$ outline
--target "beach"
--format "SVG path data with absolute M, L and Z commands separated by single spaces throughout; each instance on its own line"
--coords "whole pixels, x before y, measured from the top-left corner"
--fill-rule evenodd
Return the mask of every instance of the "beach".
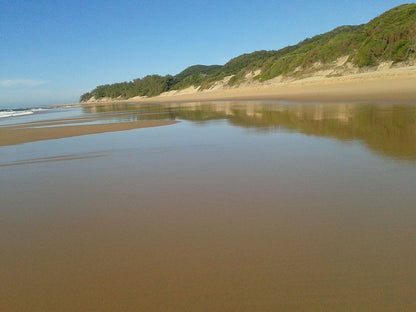
M 412 311 L 416 308 L 415 215 L 416 108 L 414 104 L 279 103 L 275 101 L 214 101 L 181 103 L 115 103 L 46 110 L 15 118 L 13 124 L 1 126 L 2 135 L 10 138 L 0 148 L 0 187 L 2 196 L 0 238 L 1 311 L 323 311 Z
M 275 79 L 261 83 L 252 80 L 237 87 L 229 87 L 222 85 L 201 91 L 192 87 L 184 90 L 167 92 L 155 97 L 136 97 L 128 99 L 114 99 L 104 98 L 97 103 L 126 102 L 181 102 L 227 100 L 266 100 L 310 102 L 385 102 L 410 103 L 416 101 L 416 65 L 404 67 L 383 69 L 353 74 L 348 74 L 337 77 L 328 77 L 319 75 L 297 80 L 280 81 Z M 96 102 L 90 100 L 89 104 Z
M 0 69 L 0 312 L 300 312 L 416 312 L 416 4 L 402 0 L 376 1 L 268 1 L 100 1 L 52 1 L 0 1 Z
M 78 105 L 88 108 L 95 112 L 97 107 L 104 111 L 106 106 L 110 107 L 108 115 L 96 114 L 75 118 L 63 118 L 52 120 L 13 125 L 0 125 L 0 146 L 11 145 L 37 141 L 63 138 L 84 135 L 170 125 L 178 121 L 168 120 L 139 120 L 140 116 L 135 115 L 132 120 L 124 120 L 123 116 L 129 119 L 130 114 L 126 112 L 111 113 L 111 105 L 140 104 L 147 104 L 151 105 L 177 103 L 206 103 L 222 101 L 271 101 L 279 103 L 329 103 L 342 105 L 354 103 L 378 103 L 403 104 L 416 102 L 416 66 L 410 66 L 328 78 L 317 76 L 304 79 L 285 82 L 270 81 L 265 83 L 252 82 L 235 88 L 220 86 L 207 90 L 199 91 L 194 88 L 188 88 L 184 90 L 167 92 L 155 97 L 139 97 L 127 99 L 111 99 L 105 98 L 99 101 L 55 105 L 51 107 L 63 108 Z
M 19 112 L 0 121 L 2 216 L 0 239 L 4 252 L 0 258 L 0 274 L 6 287 L 0 297 L 0 310 L 39 311 L 133 311 L 137 310 L 168 311 L 298 310 L 367 311 L 415 310 L 416 264 L 414 260 L 415 215 L 416 107 L 414 71 L 406 71 L 388 75 L 367 74 L 325 79 L 320 78 L 204 91 L 187 90 L 155 97 L 82 103 Z

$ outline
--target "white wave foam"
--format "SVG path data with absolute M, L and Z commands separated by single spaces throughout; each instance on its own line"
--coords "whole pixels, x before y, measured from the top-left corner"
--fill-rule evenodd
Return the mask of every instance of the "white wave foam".
M 0 118 L 11 117 L 21 116 L 26 115 L 30 115 L 34 113 L 34 111 L 30 110 L 26 110 L 28 111 L 0 111 Z

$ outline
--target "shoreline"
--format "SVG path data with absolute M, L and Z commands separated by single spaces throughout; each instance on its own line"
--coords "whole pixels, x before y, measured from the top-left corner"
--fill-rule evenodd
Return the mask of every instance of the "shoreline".
M 107 99 L 99 101 L 81 102 L 80 105 L 92 105 L 112 103 L 153 103 L 182 102 L 242 100 L 265 100 L 307 102 L 372 102 L 407 103 L 416 102 L 416 66 L 399 68 L 333 77 L 311 77 L 303 79 L 285 82 L 267 81 L 263 83 L 253 82 L 236 88 L 224 87 L 213 90 L 193 91 L 188 89 L 177 91 L 171 91 L 151 98 L 135 97 L 128 99 Z

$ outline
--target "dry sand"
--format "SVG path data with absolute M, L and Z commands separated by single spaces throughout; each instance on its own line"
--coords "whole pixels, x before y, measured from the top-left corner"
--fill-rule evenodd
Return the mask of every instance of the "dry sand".
M 351 74 L 337 77 L 328 77 L 328 72 L 317 73 L 313 76 L 302 79 L 282 82 L 279 77 L 262 83 L 250 79 L 239 87 L 214 86 L 212 89 L 200 91 L 192 87 L 179 91 L 170 91 L 153 98 L 137 97 L 126 100 L 112 100 L 108 99 L 99 102 L 179 102 L 225 100 L 269 100 L 317 102 L 416 102 L 416 65 L 404 67 L 385 69 L 382 65 L 378 70 Z

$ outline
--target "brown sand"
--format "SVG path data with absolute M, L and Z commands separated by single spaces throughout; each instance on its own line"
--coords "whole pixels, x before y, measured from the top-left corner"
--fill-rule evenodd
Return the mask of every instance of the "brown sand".
M 4 127 L 0 127 L 0 146 L 13 145 L 37 141 L 55 139 L 71 137 L 91 134 L 95 134 L 109 132 L 122 131 L 135 129 L 161 126 L 166 125 L 170 125 L 176 123 L 175 121 L 153 120 L 142 120 L 140 121 L 115 123 L 93 124 L 86 125 L 50 127 L 40 128 L 34 128 L 32 123 L 29 128 L 27 124 L 22 124 Z M 57 123 L 52 121 L 51 125 L 55 125 Z M 71 120 L 67 120 L 67 122 L 73 122 L 72 118 Z M 47 123 L 43 123 L 43 125 L 50 125 Z
M 373 136 L 382 137 L 389 134 L 399 140 L 413 129 L 413 122 L 394 117 L 399 112 L 390 110 L 373 114 L 374 108 L 359 110 L 370 119 L 392 120 L 385 131 L 365 121 L 349 128 L 344 123 L 364 116 L 351 115 L 340 105 L 315 105 L 321 109 L 335 108 L 336 114 L 322 113 L 330 118 L 331 126 L 306 114 L 286 113 L 295 126 L 274 136 L 255 131 L 233 131 L 228 127 L 220 128 L 191 123 L 185 127 L 173 127 L 163 135 L 156 135 L 114 146 L 112 138 L 104 135 L 100 140 L 89 140 L 89 145 L 74 143 L 61 150 L 52 142 L 0 148 L 5 152 L 0 177 L 1 210 L 0 217 L 0 311 L 32 312 L 115 311 L 389 311 L 416 311 L 416 219 L 415 162 L 403 161 L 396 157 L 383 157 L 359 146 L 365 141 L 388 146 L 393 138 L 372 140 Z M 354 143 L 339 144 L 343 132 L 353 133 Z M 303 125 L 317 127 L 323 131 L 302 132 Z M 43 128 L 53 132 L 62 128 Z M 136 122 L 143 127 L 151 122 Z M 117 125 L 105 124 L 106 129 Z M 190 135 L 183 137 L 185 128 Z
M 337 102 L 378 101 L 399 102 L 416 101 L 416 77 L 404 77 L 406 78 L 381 79 L 366 81 L 336 81 L 325 84 L 317 82 L 281 85 L 277 86 L 251 87 L 232 89 L 227 89 L 211 92 L 190 94 L 167 97 L 158 97 L 144 100 L 155 102 L 180 101 L 225 100 L 279 100 L 296 101 L 319 102 Z

